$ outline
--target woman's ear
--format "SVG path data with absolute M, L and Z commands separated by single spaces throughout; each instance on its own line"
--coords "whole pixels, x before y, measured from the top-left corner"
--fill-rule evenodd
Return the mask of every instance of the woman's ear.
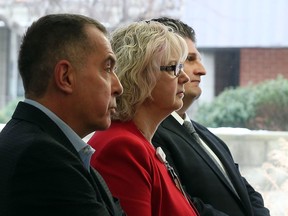
M 71 93 L 73 91 L 74 77 L 75 76 L 74 71 L 69 61 L 65 60 L 61 60 L 56 64 L 54 72 L 55 85 L 58 87 L 59 90 L 67 93 Z

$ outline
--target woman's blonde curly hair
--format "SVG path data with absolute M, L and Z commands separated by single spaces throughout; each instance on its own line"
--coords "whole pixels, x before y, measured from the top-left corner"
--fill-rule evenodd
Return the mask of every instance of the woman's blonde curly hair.
M 184 62 L 187 56 L 188 52 L 187 46 L 185 40 L 170 28 L 158 22 L 150 21 L 140 21 L 116 29 L 111 35 L 111 45 L 117 59 L 115 71 L 123 87 L 123 94 L 117 98 L 117 112 L 112 118 L 123 121 L 131 120 L 134 117 L 137 106 L 141 105 L 147 98 L 152 98 L 151 93 L 156 84 L 160 71 L 160 65 L 168 65 L 172 58 L 179 59 L 179 62 Z

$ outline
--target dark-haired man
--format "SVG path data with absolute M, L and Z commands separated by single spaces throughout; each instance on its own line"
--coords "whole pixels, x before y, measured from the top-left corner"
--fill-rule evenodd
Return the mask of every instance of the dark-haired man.
M 122 87 L 113 70 L 115 62 L 115 57 L 110 44 L 106 36 L 106 28 L 99 22 L 85 16 L 69 14 L 53 14 L 42 17 L 31 25 L 24 36 L 20 49 L 18 63 L 19 70 L 22 78 L 25 92 L 25 100 L 18 104 L 12 118 L 3 129 L 0 134 L 0 215 L 7 216 L 18 215 L 41 216 L 48 215 L 59 216 L 68 215 L 103 216 L 124 214 L 118 202 L 113 199 L 105 183 L 99 174 L 90 165 L 90 158 L 94 150 L 81 139 L 95 130 L 107 129 L 111 124 L 110 115 L 115 111 L 116 105 L 115 97 L 122 94 Z

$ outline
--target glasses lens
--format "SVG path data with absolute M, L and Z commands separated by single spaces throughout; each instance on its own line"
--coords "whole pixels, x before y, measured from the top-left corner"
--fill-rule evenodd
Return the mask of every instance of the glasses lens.
M 183 68 L 183 64 L 177 64 L 175 68 L 175 76 L 179 76 Z

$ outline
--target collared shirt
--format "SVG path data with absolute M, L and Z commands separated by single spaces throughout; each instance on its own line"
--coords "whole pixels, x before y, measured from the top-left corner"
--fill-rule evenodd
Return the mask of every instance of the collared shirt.
M 89 171 L 90 169 L 90 159 L 92 155 L 95 151 L 92 147 L 83 141 L 69 126 L 50 110 L 39 103 L 33 100 L 29 99 L 25 99 L 24 102 L 36 107 L 37 108 L 44 112 L 51 120 L 55 122 L 55 123 L 63 132 L 72 144 L 76 150 L 79 154 L 85 168 Z

